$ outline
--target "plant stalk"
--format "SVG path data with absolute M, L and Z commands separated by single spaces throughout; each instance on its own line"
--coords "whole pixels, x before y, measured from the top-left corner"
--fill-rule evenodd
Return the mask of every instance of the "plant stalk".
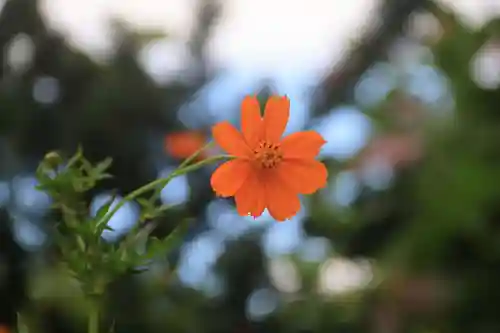
M 137 189 L 130 193 L 126 196 L 112 209 L 106 214 L 98 224 L 100 225 L 103 223 L 108 223 L 111 218 L 125 203 L 130 201 L 145 193 L 154 189 L 159 186 L 165 187 L 172 179 L 176 177 L 196 170 L 204 166 L 220 160 L 231 158 L 231 156 L 225 155 L 217 155 L 219 156 L 214 156 L 193 164 L 177 169 L 171 173 L 168 177 L 155 180 Z
M 91 304 L 90 312 L 88 320 L 88 333 L 98 333 L 99 331 L 99 307 L 94 303 Z

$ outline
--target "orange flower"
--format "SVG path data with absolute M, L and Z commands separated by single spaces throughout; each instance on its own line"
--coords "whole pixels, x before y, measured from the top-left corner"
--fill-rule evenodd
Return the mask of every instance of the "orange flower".
M 173 157 L 179 159 L 184 159 L 189 157 L 204 146 L 208 142 L 204 134 L 200 132 L 194 131 L 182 131 L 180 132 L 169 133 L 165 138 L 165 148 L 167 152 Z M 203 151 L 198 157 L 198 159 L 202 159 L 206 158 L 206 157 Z
M 311 131 L 298 132 L 282 138 L 289 116 L 290 102 L 287 97 L 271 96 L 267 102 L 264 117 L 261 116 L 258 100 L 254 97 L 249 96 L 244 99 L 241 106 L 241 122 L 242 134 L 228 122 L 223 122 L 214 126 L 212 130 L 214 139 L 222 149 L 235 158 L 221 165 L 213 174 L 211 178 L 211 185 L 217 195 L 224 197 L 234 196 L 238 213 L 243 216 L 249 215 L 255 218 L 261 215 L 266 207 L 274 219 L 281 221 L 288 219 L 297 214 L 300 208 L 299 194 L 311 194 L 326 185 L 328 173 L 325 165 L 315 159 L 325 141 L 317 132 Z
M 10 328 L 9 330 L 8 326 L 0 324 L 0 333 L 10 333 Z

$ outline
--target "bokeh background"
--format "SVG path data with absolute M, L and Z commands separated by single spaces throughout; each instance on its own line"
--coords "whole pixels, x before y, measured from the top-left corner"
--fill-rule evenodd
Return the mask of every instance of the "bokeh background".
M 500 0 L 359 0 L 341 1 L 313 0 L 104 0 L 4 0 L 0 4 L 0 323 L 6 332 L 21 322 L 21 332 L 85 332 L 85 309 L 73 283 L 58 268 L 49 231 L 54 224 L 49 215 L 50 197 L 36 190 L 35 168 L 44 154 L 55 149 L 70 156 L 80 142 L 88 159 L 94 161 L 113 156 L 112 180 L 102 183 L 88 197 L 89 215 L 96 211 L 116 188 L 121 195 L 170 172 L 180 161 L 165 148 L 165 139 L 179 131 L 210 137 L 210 126 L 223 119 L 238 123 L 240 100 L 246 95 L 287 94 L 292 102 L 288 132 L 315 128 L 328 141 L 320 155 L 330 169 L 329 187 L 303 199 L 303 211 L 289 222 L 276 223 L 266 216 L 256 220 L 237 216 L 232 201 L 215 198 L 209 186 L 210 167 L 174 180 L 162 191 L 161 202 L 176 205 L 162 217 L 154 235 L 164 237 L 183 219 L 192 219 L 192 226 L 182 246 L 154 262 L 147 273 L 124 277 L 110 287 L 102 324 L 120 332 L 263 333 L 267 332 L 500 333 L 500 99 Z M 103 235 L 107 241 L 116 243 L 138 220 L 138 205 L 130 202 L 110 222 L 115 231 Z

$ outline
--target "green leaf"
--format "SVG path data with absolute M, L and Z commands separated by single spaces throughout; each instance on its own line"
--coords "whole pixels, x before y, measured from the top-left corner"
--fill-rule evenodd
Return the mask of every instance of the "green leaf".
M 87 159 L 83 158 L 81 160 L 82 166 L 81 164 L 81 168 L 87 175 L 92 174 L 94 168 L 92 164 Z
M 150 202 L 150 206 L 146 208 L 145 207 L 141 213 L 140 220 L 141 221 L 151 220 L 158 217 L 162 215 L 163 213 L 164 212 L 173 207 L 173 205 L 163 205 L 157 208 L 151 203 Z
M 172 233 L 168 235 L 165 239 L 161 240 L 154 238 L 150 239 L 146 253 L 140 256 L 141 262 L 143 264 L 147 263 L 150 260 L 160 255 L 164 255 L 170 253 L 174 249 L 181 245 L 188 230 L 190 225 L 191 220 L 186 219 L 177 226 Z
M 172 205 L 163 205 L 156 209 L 156 211 L 159 215 L 160 214 L 168 210 L 174 206 Z
M 104 224 L 103 228 L 103 232 L 105 230 L 111 231 L 114 231 L 114 229 L 107 224 L 103 223 Z
M 95 183 L 96 182 L 87 177 L 80 177 L 78 178 L 74 177 L 73 180 L 73 190 L 78 193 L 82 193 L 85 192 L 94 187 Z
M 70 245 L 69 239 L 62 234 L 55 228 L 52 232 L 52 237 L 54 241 L 58 246 L 60 249 L 62 253 L 68 253 L 72 251 L 74 247 Z
M 72 251 L 68 253 L 64 253 L 64 260 L 67 264 L 69 269 L 75 273 L 75 276 L 77 276 L 81 279 L 85 279 L 86 269 L 86 264 L 80 254 L 75 251 Z
M 17 315 L 17 329 L 19 333 L 29 333 L 29 329 L 28 327 L 27 320 L 25 320 L 23 315 L 20 315 L 22 314 L 18 312 Z
M 97 178 L 97 180 L 109 179 L 115 177 L 112 175 L 107 173 L 104 173 L 100 174 Z
M 111 197 L 99 208 L 96 214 L 95 219 L 98 220 L 102 219 L 108 212 L 111 207 L 111 206 L 116 199 L 116 195 L 114 192 Z
M 109 157 L 105 159 L 97 164 L 94 168 L 94 174 L 99 175 L 104 175 L 104 173 L 111 165 L 113 161 L 113 159 Z
M 104 230 L 112 230 L 107 224 L 107 220 L 103 218 L 107 215 L 110 210 L 112 205 L 116 199 L 116 195 L 114 192 L 111 197 L 100 207 L 96 214 L 96 215 L 93 220 L 94 220 L 95 226 L 95 234 L 99 236 L 101 235 Z
M 174 231 L 165 238 L 163 242 L 163 248 L 169 253 L 172 249 L 176 248 L 182 244 L 185 236 L 187 233 L 189 229 L 189 227 L 192 221 L 191 219 L 186 219 L 180 223 L 174 230 Z
M 67 167 L 67 168 L 71 168 L 72 167 L 79 161 L 80 161 L 83 155 L 83 150 L 80 144 L 77 149 L 77 152 L 72 156 L 68 162 Z
M 137 198 L 136 200 L 142 208 L 146 208 L 146 209 L 151 207 L 152 205 L 151 201 L 147 199 L 143 198 Z

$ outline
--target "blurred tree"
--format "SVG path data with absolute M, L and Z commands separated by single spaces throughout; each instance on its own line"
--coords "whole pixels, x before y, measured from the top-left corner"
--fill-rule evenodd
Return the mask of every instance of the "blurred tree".
M 315 116 L 327 113 L 333 106 L 352 101 L 354 88 L 363 73 L 364 73 L 376 62 L 382 60 L 385 56 L 387 50 L 396 38 L 402 35 L 411 15 L 424 7 L 430 0 L 384 0 L 381 5 L 379 11 L 374 17 L 381 18 L 381 22 L 375 21 L 368 31 L 365 31 L 360 40 L 345 55 L 342 60 L 335 65 L 314 91 L 313 106 Z
M 70 47 L 64 38 L 46 27 L 35 0 L 7 0 L 0 14 L 0 45 L 3 51 L 0 55 L 2 63 L 2 83 L 0 87 L 0 101 L 3 105 L 0 120 L 0 133 L 12 149 L 14 157 L 4 163 L 21 162 L 21 170 L 32 172 L 40 159 L 50 150 L 59 150 L 68 155 L 73 153 L 79 143 L 83 145 L 87 157 L 94 162 L 110 155 L 114 160 L 111 172 L 115 177 L 103 183 L 88 195 L 89 202 L 96 193 L 116 189 L 123 195 L 156 178 L 158 170 L 150 148 L 151 140 L 163 137 L 164 133 L 180 127 L 176 113 L 178 107 L 207 82 L 208 76 L 205 69 L 203 52 L 205 42 L 209 36 L 210 27 L 219 11 L 214 2 L 200 1 L 199 23 L 194 31 L 190 46 L 194 61 L 190 75 L 193 80 L 180 82 L 175 81 L 159 87 L 142 69 L 137 60 L 138 51 L 147 44 L 165 36 L 152 32 L 133 32 L 120 22 L 114 22 L 114 41 L 118 48 L 106 63 L 95 63 L 86 55 Z M 17 283 L 8 296 L 2 297 L 4 307 L 7 321 L 12 324 L 22 293 L 13 290 L 23 290 L 23 274 L 17 268 L 24 263 L 20 260 L 14 264 L 8 258 L 9 268 L 9 280 Z M 203 209 L 189 210 L 197 205 L 205 206 L 208 201 L 203 196 L 195 198 L 182 213 L 176 212 L 162 218 L 163 222 L 156 233 L 166 235 L 183 217 L 200 215 Z M 10 233 L 4 233 L 2 254 L 10 258 L 18 258 L 16 245 L 12 238 L 5 238 Z M 134 285 L 130 283 L 117 292 L 131 292 Z M 27 59 L 21 68 L 15 67 L 22 59 Z M 6 170 L 14 170 L 6 164 Z M 206 188 L 203 193 L 212 193 Z
M 0 212 L 0 298 L 2 301 L 0 304 L 0 323 L 13 329 L 17 321 L 17 316 L 16 309 L 20 308 L 26 299 L 26 269 L 25 262 L 26 254 L 12 238 L 11 229 L 11 221 L 7 212 L 3 208 Z

